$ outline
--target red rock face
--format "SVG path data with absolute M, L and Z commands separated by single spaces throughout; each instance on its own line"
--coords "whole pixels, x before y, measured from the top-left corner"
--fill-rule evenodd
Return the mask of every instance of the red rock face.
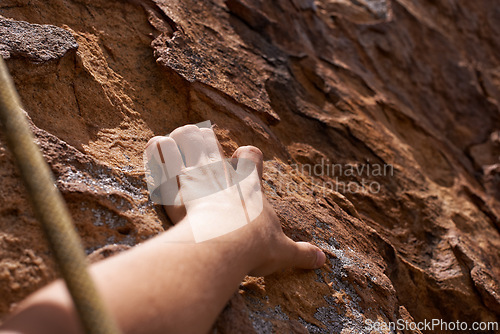
M 291 270 L 264 278 L 247 278 L 215 324 L 219 331 L 230 333 L 297 333 L 368 332 L 366 320 L 496 321 L 500 316 L 500 110 L 500 7 L 493 1 L 366 0 L 190 1 L 37 1 L 11 0 L 0 3 L 0 14 L 13 21 L 0 20 L 0 52 L 9 66 L 41 147 L 70 208 L 87 253 L 109 254 L 112 244 L 132 246 L 170 227 L 164 212 L 149 201 L 143 176 L 142 152 L 149 137 L 165 134 L 184 124 L 212 120 L 224 150 L 229 154 L 239 145 L 257 145 L 265 154 L 264 190 L 281 218 L 285 233 L 294 239 L 312 241 L 329 255 L 324 269 L 313 271 Z M 57 276 L 48 248 L 29 207 L 18 174 L 2 141 L 0 145 L 1 200 L 0 210 L 0 313 L 6 315 L 12 305 Z

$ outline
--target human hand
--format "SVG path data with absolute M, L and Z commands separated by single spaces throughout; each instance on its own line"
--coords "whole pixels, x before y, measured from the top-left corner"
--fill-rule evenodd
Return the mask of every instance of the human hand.
M 234 153 L 229 163 L 224 158 L 213 130 L 209 128 L 199 128 L 194 125 L 186 125 L 175 130 L 167 137 L 155 137 L 150 140 L 146 148 L 146 158 L 157 184 L 150 191 L 156 193 L 155 198 L 163 204 L 172 221 L 190 225 L 196 242 L 228 240 L 249 244 L 255 260 L 249 270 L 251 274 L 260 276 L 269 274 L 277 270 L 292 266 L 307 269 L 317 268 L 323 265 L 326 259 L 324 253 L 317 247 L 305 242 L 294 242 L 283 233 L 277 216 L 263 195 L 260 185 L 263 167 L 263 154 L 258 148 L 251 146 L 240 147 Z M 150 161 L 156 161 L 152 167 Z

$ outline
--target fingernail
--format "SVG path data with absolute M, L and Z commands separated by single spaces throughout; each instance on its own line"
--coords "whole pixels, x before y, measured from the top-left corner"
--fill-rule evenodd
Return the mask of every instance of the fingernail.
M 322 267 L 326 260 L 326 256 L 323 251 L 322 251 L 318 249 L 316 253 L 316 268 Z

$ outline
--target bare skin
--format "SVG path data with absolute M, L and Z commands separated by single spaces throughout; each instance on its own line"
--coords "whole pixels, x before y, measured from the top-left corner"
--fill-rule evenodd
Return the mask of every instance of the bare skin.
M 246 275 L 263 276 L 288 267 L 314 269 L 322 266 L 326 258 L 323 252 L 317 247 L 305 242 L 295 242 L 283 234 L 278 217 L 265 198 L 263 211 L 254 221 L 232 232 L 208 241 L 198 243 L 194 242 L 193 233 L 186 218 L 185 209 L 181 207 L 166 207 L 167 211 L 177 224 L 166 232 L 130 250 L 95 264 L 89 268 L 104 301 L 124 333 L 207 333 L 213 325 L 218 315 Z M 63 282 L 57 280 L 33 294 L 21 303 L 17 310 L 0 328 L 0 333 L 83 333 L 69 295 Z M 262 177 L 262 152 L 251 145 L 238 148 L 233 157 L 249 159 L 255 163 L 260 177 Z M 194 210 L 206 210 L 217 203 L 205 203 Z M 159 139 L 155 136 L 150 143 Z M 179 133 L 187 130 L 184 126 Z

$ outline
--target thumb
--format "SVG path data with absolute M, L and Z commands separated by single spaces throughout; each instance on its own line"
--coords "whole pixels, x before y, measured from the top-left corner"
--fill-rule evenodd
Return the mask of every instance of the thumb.
M 323 251 L 319 248 L 307 242 L 293 242 L 293 251 L 289 253 L 293 256 L 290 259 L 290 266 L 291 266 L 303 269 L 315 269 L 319 268 L 323 266 L 326 260 L 326 256 Z

